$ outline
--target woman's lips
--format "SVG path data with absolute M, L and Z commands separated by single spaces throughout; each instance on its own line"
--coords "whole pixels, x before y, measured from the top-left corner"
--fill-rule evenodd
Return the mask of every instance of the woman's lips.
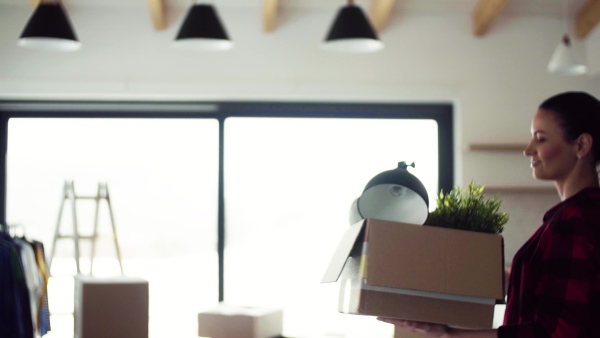
M 537 166 L 540 162 L 541 161 L 535 160 L 531 160 L 530 166 L 533 167 Z

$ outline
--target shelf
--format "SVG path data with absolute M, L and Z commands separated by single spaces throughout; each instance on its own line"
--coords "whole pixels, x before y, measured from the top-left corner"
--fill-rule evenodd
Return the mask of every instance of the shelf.
M 533 193 L 540 194 L 557 194 L 557 189 L 553 186 L 548 186 L 546 187 L 542 186 L 538 187 L 510 186 L 485 186 L 483 190 L 487 193 L 495 194 L 510 193 L 524 194 L 525 193 L 529 194 Z
M 524 143 L 470 143 L 465 145 L 464 151 L 469 152 L 479 151 L 492 152 L 522 152 L 528 145 Z

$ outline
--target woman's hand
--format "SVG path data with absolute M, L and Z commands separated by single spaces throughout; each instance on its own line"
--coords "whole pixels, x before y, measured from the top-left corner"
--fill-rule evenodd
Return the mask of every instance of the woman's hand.
M 397 326 L 408 330 L 414 332 L 427 335 L 433 337 L 446 338 L 450 337 L 451 330 L 448 326 L 439 324 L 427 323 L 423 322 L 409 321 L 395 318 L 377 317 L 378 320 L 388 323 L 393 324 Z

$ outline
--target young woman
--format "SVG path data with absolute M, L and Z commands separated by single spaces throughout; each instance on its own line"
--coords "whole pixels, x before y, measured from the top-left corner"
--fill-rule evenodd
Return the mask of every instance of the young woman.
M 536 179 L 553 181 L 562 201 L 546 212 L 541 226 L 514 256 L 509 279 L 504 325 L 492 330 L 461 330 L 442 325 L 383 318 L 378 319 L 433 337 L 500 337 L 554 337 L 559 338 L 600 337 L 600 190 L 596 168 L 600 161 L 600 102 L 591 95 L 581 92 L 566 92 L 552 97 L 543 102 L 533 117 L 531 129 L 532 138 L 523 154 L 530 157 L 533 175 Z

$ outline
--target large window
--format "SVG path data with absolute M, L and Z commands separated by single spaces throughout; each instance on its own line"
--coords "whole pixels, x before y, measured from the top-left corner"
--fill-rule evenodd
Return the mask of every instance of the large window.
M 354 198 L 359 197 L 370 178 L 383 171 L 395 169 L 398 161 L 415 162 L 416 166 L 412 172 L 425 184 L 434 206 L 438 182 L 438 126 L 435 120 L 290 118 L 229 118 L 225 124 L 225 181 L 227 245 L 225 252 L 225 288 L 226 300 L 234 304 L 285 308 L 286 335 L 293 337 L 305 337 L 314 335 L 343 336 L 362 334 L 366 337 L 380 337 L 391 336 L 390 325 L 380 323 L 372 318 L 336 314 L 338 293 L 337 285 L 322 285 L 320 281 L 332 254 L 343 233 L 348 227 L 350 206 Z
M 344 315 L 337 313 L 337 284 L 319 284 L 330 256 L 349 222 L 350 203 L 359 196 L 369 179 L 382 171 L 394 169 L 399 161 L 415 162 L 416 168 L 409 170 L 425 184 L 432 208 L 438 190 L 452 188 L 452 113 L 449 105 L 382 105 L 275 103 L 222 103 L 213 111 L 196 112 L 193 106 L 163 104 L 163 111 L 145 112 L 146 105 L 93 105 L 93 110 L 81 103 L 62 104 L 50 110 L 0 103 L 0 110 L 8 136 L 0 142 L 6 146 L 6 183 L 0 206 L 0 220 L 15 226 L 28 237 L 43 241 L 49 254 L 65 181 L 74 180 L 77 194 L 95 195 L 98 182 L 108 183 L 126 274 L 147 279 L 150 283 L 150 337 L 196 336 L 198 312 L 216 306 L 220 300 L 236 305 L 274 307 L 284 309 L 284 336 L 391 337 L 391 327 L 368 317 Z M 73 244 L 60 239 L 52 268 L 50 295 L 53 331 L 47 337 L 67 337 L 73 333 Z M 94 265 L 94 275 L 105 276 L 119 274 L 113 242 L 101 242 Z M 80 232 L 90 232 L 94 211 L 93 203 L 84 201 L 77 203 Z M 82 241 L 82 273 L 89 272 L 89 246 Z M 111 231 L 107 208 L 101 208 L 100 231 Z M 72 219 L 64 212 L 61 232 L 69 234 Z
M 150 330 L 153 336 L 167 337 L 173 330 L 167 323 L 185 332 L 195 332 L 195 313 L 204 306 L 217 305 L 217 249 L 218 122 L 214 119 L 182 120 L 133 119 L 11 118 L 9 124 L 7 163 L 7 221 L 28 237 L 43 242 L 49 255 L 63 195 L 64 182 L 73 180 L 77 196 L 96 196 L 99 182 L 107 184 L 126 275 L 141 277 L 150 282 Z M 67 238 L 58 240 L 49 283 L 49 302 L 52 315 L 52 336 L 61 337 L 73 332 L 73 276 L 76 272 L 73 240 Z M 95 276 L 112 276 L 120 273 L 114 242 L 109 237 L 98 239 L 93 271 Z M 86 199 L 76 201 L 77 222 L 81 235 L 92 234 L 95 212 L 95 201 Z M 99 231 L 101 235 L 113 235 L 107 201 L 101 201 L 99 212 Z M 64 235 L 72 235 L 72 204 L 66 199 L 59 230 Z M 82 274 L 90 272 L 91 241 L 82 239 L 80 245 Z

